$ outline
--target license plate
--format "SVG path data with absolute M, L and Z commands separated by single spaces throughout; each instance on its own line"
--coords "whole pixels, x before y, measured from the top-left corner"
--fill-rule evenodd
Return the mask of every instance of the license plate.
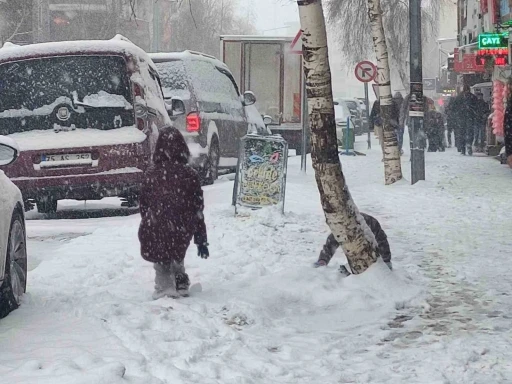
M 87 163 L 91 161 L 91 153 L 83 153 L 81 154 L 69 154 L 47 155 L 42 155 L 42 162 L 49 163 L 68 163 L 66 162 L 73 163 Z

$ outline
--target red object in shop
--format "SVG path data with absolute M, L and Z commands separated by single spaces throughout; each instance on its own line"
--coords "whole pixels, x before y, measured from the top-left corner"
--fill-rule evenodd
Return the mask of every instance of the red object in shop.
M 462 53 L 462 60 L 460 60 L 459 49 L 455 47 L 454 52 L 454 70 L 455 72 L 464 74 L 485 72 L 485 65 L 478 65 L 477 60 L 477 55 L 474 53 Z
M 492 24 L 495 24 L 499 22 L 500 20 L 500 0 L 489 0 L 489 5 L 491 9 L 490 8 L 491 16 L 491 20 Z
M 486 14 L 488 11 L 488 0 L 481 0 L 481 12 L 482 14 Z

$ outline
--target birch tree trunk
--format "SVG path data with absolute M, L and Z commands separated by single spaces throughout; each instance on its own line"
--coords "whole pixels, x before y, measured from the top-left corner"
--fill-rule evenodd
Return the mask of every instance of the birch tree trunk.
M 398 141 L 393 127 L 390 122 L 393 99 L 392 98 L 389 59 L 383 24 L 382 11 L 380 0 L 368 0 L 368 12 L 377 62 L 379 91 L 380 108 L 383 126 L 385 184 L 390 185 L 403 178 L 401 168 L 400 153 L 398 147 Z
M 312 162 L 324 212 L 327 223 L 336 239 L 341 244 L 353 273 L 358 274 L 362 273 L 377 260 L 378 254 L 375 238 L 360 214 L 353 200 L 346 184 L 339 159 L 330 69 L 328 57 L 327 39 L 325 22 L 321 0 L 297 0 L 303 37 L 303 60 L 310 121 L 312 152 Z

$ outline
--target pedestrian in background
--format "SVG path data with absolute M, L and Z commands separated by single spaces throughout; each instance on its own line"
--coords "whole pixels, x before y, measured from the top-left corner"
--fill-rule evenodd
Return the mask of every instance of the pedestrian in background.
M 413 135 L 412 126 L 410 122 L 409 110 L 410 104 L 410 93 L 404 99 L 400 113 L 399 124 L 405 128 L 407 125 L 409 136 L 410 143 L 411 149 L 413 146 Z M 429 106 L 434 104 L 433 100 L 425 96 L 423 98 L 423 105 L 424 117 L 429 110 Z M 424 149 L 426 146 L 426 137 L 421 135 L 418 139 L 418 143 L 419 147 Z M 428 129 L 426 119 L 424 119 L 423 129 L 425 133 Z
M 456 122 L 456 118 L 452 105 L 456 97 L 452 96 L 448 99 L 445 109 L 447 128 L 448 149 L 452 147 L 452 136 L 455 132 Z M 455 135 L 454 139 L 454 143 L 457 148 L 457 138 Z
M 477 118 L 478 112 L 478 100 L 476 96 L 472 94 L 469 85 L 464 85 L 462 93 L 456 97 L 451 108 L 453 108 L 456 124 L 456 137 L 458 134 L 458 150 L 463 155 L 467 154 L 472 155 L 473 151 L 472 147 L 475 127 L 479 121 Z
M 377 99 L 373 104 L 369 119 L 369 129 L 374 131 L 374 135 L 379 141 L 383 155 L 384 157 L 384 142 L 383 137 L 382 120 L 380 110 L 380 101 Z
M 474 135 L 474 143 L 475 151 L 480 152 L 484 152 L 485 143 L 486 139 L 486 130 L 487 120 L 489 116 L 490 112 L 490 107 L 488 103 L 484 99 L 484 95 L 480 92 L 476 94 L 477 98 L 477 105 L 475 126 Z
M 383 122 L 381 114 L 380 105 L 380 101 L 376 100 L 373 105 L 369 120 L 370 130 L 374 129 L 375 136 L 378 136 L 379 141 L 383 155 L 383 161 L 384 159 L 384 150 L 385 146 L 384 141 Z M 399 127 L 399 110 L 396 103 L 394 98 L 391 105 L 390 122 L 392 127 L 396 135 Z M 397 140 L 398 142 L 398 135 Z M 400 149 L 400 142 L 399 147 Z
M 400 92 L 396 92 L 393 98 L 394 107 L 395 109 L 396 119 L 394 123 L 397 126 L 396 131 L 400 154 L 403 155 L 403 140 L 405 127 L 400 124 L 400 112 L 402 109 L 404 102 L 404 98 Z
M 434 104 L 429 104 L 429 109 L 425 116 L 425 125 L 426 133 L 428 141 L 428 152 L 438 152 L 436 151 L 445 152 L 444 138 L 444 134 L 445 130 L 443 117 L 441 113 L 437 111 Z
M 199 256 L 205 259 L 209 257 L 206 228 L 203 213 L 204 204 L 203 199 L 203 194 L 197 172 L 188 165 L 190 154 L 188 147 L 181 133 L 175 128 L 167 127 L 160 131 L 153 157 L 153 164 L 145 174 L 140 193 L 140 202 L 141 222 L 138 235 L 141 245 L 141 255 L 147 261 L 154 263 L 155 274 L 155 291 L 152 298 L 187 296 L 190 282 L 184 266 L 184 259 L 192 238 L 197 246 Z

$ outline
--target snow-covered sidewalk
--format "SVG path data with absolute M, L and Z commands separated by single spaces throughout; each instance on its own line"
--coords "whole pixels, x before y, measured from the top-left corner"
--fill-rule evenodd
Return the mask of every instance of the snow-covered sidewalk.
M 203 291 L 185 299 L 151 301 L 153 267 L 140 258 L 137 237 L 138 216 L 85 220 L 32 220 L 28 222 L 32 261 L 27 294 L 22 307 L 0 322 L 0 376 L 5 384 L 62 383 L 202 383 L 498 383 L 512 383 L 511 319 L 512 315 L 512 269 L 508 258 L 512 245 L 506 223 L 512 179 L 512 172 L 491 158 L 460 156 L 455 150 L 427 155 L 427 181 L 411 186 L 405 181 L 390 187 L 384 186 L 380 150 L 375 142 L 372 151 L 366 151 L 363 137 L 356 148 L 369 154 L 365 157 L 342 157 L 344 171 L 353 196 L 360 209 L 378 218 L 389 237 L 395 271 L 378 264 L 362 275 L 343 279 L 336 270 L 345 257 L 338 255 L 327 269 L 312 269 L 328 231 L 323 218 L 312 170 L 306 175 L 300 173 L 300 158 L 290 158 L 285 217 L 273 211 L 261 211 L 249 217 L 234 217 L 230 206 L 232 185 L 226 178 L 205 189 L 211 258 L 205 261 L 197 257 L 193 246 L 185 262 L 192 281 L 202 283 Z M 409 178 L 410 168 L 408 154 L 403 158 L 404 174 Z

